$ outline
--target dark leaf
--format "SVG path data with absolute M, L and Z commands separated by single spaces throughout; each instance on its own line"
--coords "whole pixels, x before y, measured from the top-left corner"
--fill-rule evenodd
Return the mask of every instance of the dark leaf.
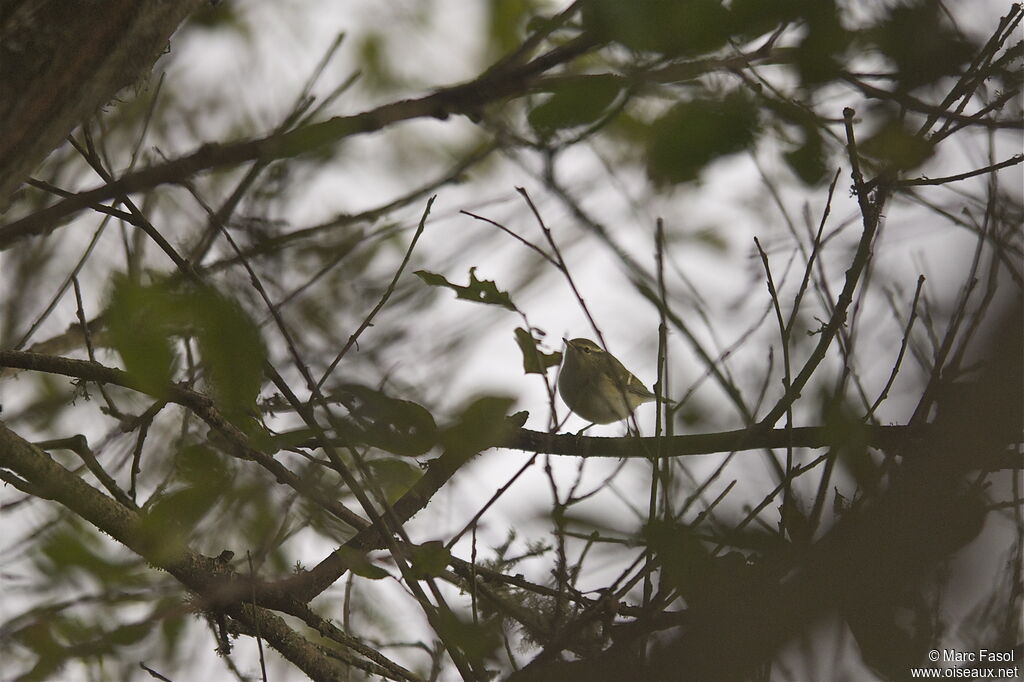
M 931 83 L 943 76 L 957 73 L 970 60 L 975 48 L 944 21 L 943 11 L 937 2 L 927 0 L 895 7 L 887 17 L 865 33 L 877 46 L 880 51 L 893 61 L 901 88 L 907 90 Z
M 649 547 L 656 555 L 663 572 L 663 579 L 678 590 L 688 601 L 703 591 L 709 582 L 712 564 L 710 555 L 699 538 L 685 525 L 661 522 L 655 522 L 645 526 L 644 533 Z
M 428 541 L 417 546 L 409 552 L 411 578 L 422 579 L 430 577 L 439 577 L 443 573 L 451 559 L 451 554 L 441 541 Z
M 938 635 L 930 605 L 911 584 L 903 589 L 882 589 L 879 594 L 870 593 L 861 601 L 851 605 L 844 614 L 847 623 L 860 651 L 864 663 L 879 674 L 881 679 L 900 679 L 906 670 L 921 663 Z
M 341 556 L 352 573 L 359 576 L 373 580 L 377 580 L 389 577 L 389 573 L 380 567 L 373 564 L 366 555 L 351 548 L 343 545 L 339 550 Z
M 461 457 L 468 458 L 486 449 L 506 443 L 513 427 L 506 419 L 507 412 L 514 401 L 510 398 L 487 396 L 475 400 L 463 411 L 456 423 L 444 430 L 441 435 L 441 441 L 447 451 Z
M 579 77 L 558 86 L 545 101 L 533 108 L 528 115 L 528 121 L 539 134 L 546 137 L 556 130 L 589 124 L 597 120 L 615 100 L 621 89 L 619 77 L 609 75 L 593 75 Z
M 226 297 L 210 288 L 204 287 L 192 290 L 186 300 L 186 315 L 193 328 L 214 395 L 226 413 L 233 416 L 240 416 L 255 410 L 255 401 L 261 387 L 266 351 L 257 325 L 235 300 Z
M 538 342 L 528 330 L 521 328 L 516 328 L 514 332 L 517 344 L 522 352 L 524 372 L 528 373 L 545 374 L 548 367 L 557 366 L 561 363 L 562 352 L 545 353 L 538 348 Z
M 113 346 L 121 356 L 126 370 L 141 388 L 152 395 L 163 396 L 172 378 L 175 362 L 170 337 L 173 329 L 176 306 L 170 293 L 164 286 L 156 285 L 147 287 L 134 283 L 126 277 L 116 277 L 105 316 Z
M 877 491 L 882 473 L 868 451 L 867 438 L 864 424 L 849 407 L 840 402 L 826 400 L 823 405 L 822 421 L 827 432 L 828 442 L 838 443 L 838 464 L 845 467 L 857 482 L 858 490 L 869 494 Z
M 488 23 L 488 33 L 491 43 L 502 53 L 510 51 L 517 47 L 522 37 L 521 33 L 525 22 L 532 14 L 535 9 L 535 3 L 531 0 L 491 0 L 486 3 L 489 12 Z
M 891 121 L 885 125 L 876 133 L 860 145 L 860 151 L 867 155 L 880 160 L 898 170 L 908 170 L 920 165 L 933 154 L 933 146 L 926 140 L 912 133 L 896 121 Z
M 819 123 L 818 117 L 809 109 L 794 102 L 782 99 L 771 98 L 767 98 L 762 101 L 763 106 L 781 120 L 805 129 L 810 126 L 814 126 Z
M 177 559 L 179 554 L 187 548 L 194 528 L 213 508 L 221 494 L 221 489 L 207 484 L 199 484 L 182 487 L 159 498 L 143 513 L 140 534 L 147 545 L 148 555 L 155 564 Z
M 627 3 L 620 0 L 592 0 L 584 5 L 584 26 L 602 39 L 613 41 L 636 50 L 673 56 L 702 53 L 722 47 L 729 38 L 734 27 L 733 17 L 719 0 L 633 0 Z
M 422 470 L 417 466 L 407 461 L 395 459 L 380 459 L 367 462 L 367 466 L 373 474 L 376 484 L 382 488 L 389 503 L 393 503 L 409 490 L 422 475 Z
M 107 638 L 113 644 L 119 646 L 128 646 L 140 641 L 146 637 L 152 630 L 156 624 L 143 622 L 121 626 L 113 630 L 107 634 Z
M 804 17 L 806 21 L 807 33 L 796 48 L 796 63 L 803 84 L 807 87 L 817 87 L 840 76 L 843 61 L 843 55 L 850 41 L 850 34 L 842 27 L 838 11 L 832 0 L 817 0 L 805 4 Z
M 783 157 L 793 172 L 807 185 L 814 186 L 821 182 L 828 174 L 827 159 L 820 134 L 815 127 L 807 127 L 805 131 L 805 139 L 802 145 L 791 151 L 785 153 Z
M 734 0 L 730 6 L 736 34 L 740 39 L 751 39 L 773 30 L 781 23 L 792 21 L 800 17 L 804 8 L 805 0 Z
M 109 560 L 97 551 L 96 538 L 83 527 L 59 530 L 46 536 L 41 545 L 41 553 L 50 563 L 41 569 L 51 576 L 67 575 L 75 571 L 84 571 L 106 584 L 110 584 L 125 580 L 131 569 L 128 565 L 117 564 Z
M 753 143 L 758 123 L 757 109 L 747 97 L 737 93 L 720 100 L 697 100 L 680 104 L 652 125 L 647 146 L 647 171 L 653 180 L 664 183 L 678 183 L 696 179 L 705 166 L 718 157 L 743 150 Z
M 528 411 L 522 410 L 506 417 L 506 425 L 511 428 L 516 429 L 522 428 L 527 422 L 529 415 Z
M 444 610 L 439 613 L 439 632 L 443 637 L 445 642 L 450 642 L 460 649 L 469 659 L 479 664 L 488 659 L 492 659 L 500 646 L 502 641 L 500 621 L 496 618 L 477 622 L 459 619 L 456 615 L 449 610 Z
M 469 270 L 469 284 L 465 286 L 455 284 L 450 282 L 443 276 L 423 270 L 414 272 L 428 285 L 445 287 L 454 291 L 458 298 L 482 303 L 501 306 L 515 312 L 517 309 L 507 292 L 500 291 L 494 282 L 489 280 L 478 280 L 475 276 L 475 267 Z
M 351 396 L 351 435 L 365 443 L 389 452 L 405 456 L 414 456 L 426 453 L 437 441 L 437 428 L 432 415 L 424 407 L 411 401 L 396 399 L 372 388 L 348 383 L 341 388 Z
M 180 642 L 185 633 L 191 614 L 183 614 L 179 608 L 180 601 L 176 599 L 163 599 L 157 601 L 153 612 L 164 614 L 160 621 L 160 632 L 162 645 L 171 651 Z
M 213 2 L 200 4 L 197 10 L 189 15 L 187 22 L 188 28 L 198 28 L 210 30 L 218 30 L 227 29 L 248 38 L 247 22 L 239 15 L 239 8 L 236 4 L 229 2 Z
M 52 661 L 59 667 L 65 656 L 63 652 L 64 648 L 56 641 L 49 621 L 39 620 L 17 631 L 13 639 L 38 655 L 42 661 Z
M 225 491 L 231 483 L 231 473 L 223 459 L 213 449 L 198 444 L 187 446 L 181 449 L 176 459 L 176 473 L 180 479 L 192 485 L 209 489 L 213 491 Z
M 780 524 L 792 541 L 799 546 L 806 546 L 810 541 L 810 535 L 813 530 L 806 515 L 800 508 L 799 503 L 795 496 L 790 496 L 787 503 L 779 505 Z
M 301 446 L 308 446 L 313 438 L 314 439 L 316 432 L 310 428 L 298 428 L 298 429 L 287 431 L 274 435 L 271 441 L 274 450 L 285 450 Z

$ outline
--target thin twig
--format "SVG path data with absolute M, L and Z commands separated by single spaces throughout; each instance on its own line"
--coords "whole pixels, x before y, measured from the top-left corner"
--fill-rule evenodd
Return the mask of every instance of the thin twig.
M 69 286 L 85 264 L 90 256 L 108 224 L 109 218 L 105 217 L 101 222 L 81 257 L 54 294 L 46 308 L 40 313 L 19 340 L 12 346 L 16 350 L 20 350 L 54 310 Z M 79 320 L 83 325 L 83 333 L 87 328 L 86 322 Z
M 91 449 L 86 438 L 80 434 L 72 437 L 42 441 L 33 444 L 41 450 L 64 449 L 76 453 L 89 470 L 110 493 L 118 503 L 129 509 L 135 510 L 137 508 L 133 500 L 118 486 L 114 480 L 99 463 Z
M 864 422 L 872 419 L 876 410 L 887 397 L 899 371 L 910 337 L 913 326 L 917 316 L 917 306 L 925 279 L 924 275 L 919 275 L 911 307 L 911 312 L 904 331 L 899 351 L 895 362 L 885 386 L 863 418 Z
M 374 318 L 386 304 L 393 293 L 402 274 L 411 257 L 417 243 L 425 228 L 425 224 L 437 195 L 429 198 L 419 223 L 402 261 L 396 271 L 391 282 L 379 301 L 352 335 L 338 353 L 325 371 L 321 378 L 316 384 L 316 388 L 320 389 L 338 364 L 348 352 L 356 343 L 360 335 L 371 325 Z
M 466 210 L 460 210 L 461 213 L 494 226 L 508 234 L 528 248 L 539 254 L 543 259 L 555 266 L 559 267 L 558 261 L 545 252 L 538 246 L 522 237 L 502 224 L 490 219 L 476 214 Z
M 813 238 L 811 251 L 806 264 L 803 277 L 794 298 L 793 306 L 788 320 L 785 326 L 786 334 L 790 336 L 797 317 L 801 302 L 810 280 L 815 262 L 820 252 L 822 244 L 822 234 L 828 218 L 831 212 L 831 206 L 836 185 L 842 169 L 837 168 L 829 187 L 825 205 L 819 224 L 818 229 Z
M 77 277 L 73 275 L 72 280 L 76 301 L 77 315 L 82 331 L 89 359 L 93 362 L 96 362 L 94 349 L 84 310 L 84 306 L 79 283 Z M 117 417 L 121 417 L 123 413 L 118 409 L 108 393 L 103 383 L 99 382 L 97 385 L 106 403 L 111 415 Z
M 259 619 L 255 619 L 255 636 L 258 647 L 260 665 L 261 673 L 263 682 L 268 682 L 265 659 L 262 643 L 262 637 L 260 631 L 260 624 Z M 254 610 L 257 608 L 255 586 L 257 578 L 254 571 L 251 553 L 247 550 L 246 555 L 249 568 L 249 575 L 252 582 L 251 603 Z
M 441 118 L 457 113 L 478 111 L 481 106 L 504 97 L 520 93 L 547 71 L 593 50 L 599 43 L 591 34 L 584 33 L 513 69 L 500 81 L 484 78 L 440 89 L 418 99 L 406 99 L 388 103 L 371 110 L 349 116 L 340 116 L 282 133 L 226 144 L 208 144 L 185 156 L 113 179 L 108 177 L 100 187 L 84 191 L 0 228 L 0 251 L 28 236 L 47 233 L 58 227 L 62 219 L 100 201 L 143 191 L 171 182 L 177 183 L 194 174 L 208 169 L 250 161 L 289 158 L 356 136 L 374 132 L 402 121 L 426 117 Z
M 789 393 L 792 379 L 790 355 L 790 337 L 782 313 L 778 293 L 775 286 L 767 255 L 756 236 L 754 241 L 760 256 L 765 272 L 768 291 L 776 316 L 779 329 L 782 349 L 784 373 L 783 378 L 784 393 Z M 791 443 L 787 443 L 786 454 L 785 480 L 786 484 L 783 494 L 783 503 L 779 529 L 781 534 L 789 530 L 792 539 L 794 530 L 788 527 L 788 520 L 798 511 L 793 507 L 792 492 L 789 484 L 793 468 L 793 448 Z M 787 408 L 785 429 L 788 433 L 792 434 L 793 422 L 792 407 L 791 402 Z
M 758 424 L 758 428 L 766 428 L 775 424 L 797 398 L 824 357 L 829 346 L 844 323 L 861 275 L 867 266 L 886 195 L 880 190 L 874 202 L 865 194 L 863 176 L 860 169 L 859 157 L 853 128 L 854 110 L 847 107 L 844 111 L 847 136 L 847 147 L 855 191 L 861 210 L 863 230 L 854 258 L 847 272 L 843 288 L 836 300 L 834 311 L 820 333 L 818 343 L 800 371 L 793 379 L 790 388 L 774 407 Z
M 1024 162 L 1024 154 L 1018 154 L 1001 162 L 970 171 L 955 175 L 936 178 L 928 178 L 926 177 L 894 181 L 889 185 L 896 188 L 915 186 L 941 185 L 966 179 L 986 174 Z
M 515 482 L 524 473 L 533 466 L 538 455 L 534 454 L 531 458 L 516 471 L 488 500 L 481 508 L 460 531 L 456 533 L 444 545 L 450 550 L 464 534 L 471 529 L 475 529 L 480 519 L 483 515 Z

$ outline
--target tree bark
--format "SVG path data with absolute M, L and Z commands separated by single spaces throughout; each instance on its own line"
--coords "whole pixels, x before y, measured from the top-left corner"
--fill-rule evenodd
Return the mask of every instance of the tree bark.
M 122 88 L 138 81 L 168 47 L 169 38 L 179 25 L 204 0 L 163 0 L 144 2 L 133 0 L 0 0 L 0 132 L 0 213 L 7 210 L 13 193 L 61 141 L 82 121 L 111 100 Z

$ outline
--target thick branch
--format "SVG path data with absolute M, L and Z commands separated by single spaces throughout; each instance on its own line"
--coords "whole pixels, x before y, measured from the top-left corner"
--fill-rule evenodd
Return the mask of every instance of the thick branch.
M 158 567 L 166 570 L 190 590 L 203 597 L 208 604 L 218 605 L 221 588 L 231 580 L 233 573 L 225 564 L 182 547 L 169 549 L 160 537 L 149 537 L 142 529 L 141 516 L 110 499 L 51 459 L 43 452 L 0 423 L 0 467 L 13 471 L 34 486 L 44 498 L 56 501 Z M 251 628 L 258 628 L 261 635 L 285 657 L 313 679 L 326 681 L 342 679 L 346 673 L 344 666 L 324 654 L 316 647 L 289 628 L 281 618 L 261 608 L 254 609 L 251 604 L 229 603 L 222 606 L 224 611 Z
M 132 173 L 91 190 L 79 193 L 12 223 L 0 229 L 0 251 L 28 236 L 49 233 L 63 219 L 96 203 L 151 189 L 161 184 L 178 181 L 204 170 L 255 160 L 264 161 L 292 157 L 328 146 L 351 136 L 379 131 L 397 122 L 426 117 L 445 118 L 454 114 L 476 115 L 484 105 L 522 92 L 546 70 L 586 52 L 597 44 L 592 38 L 582 36 L 525 64 L 502 73 L 490 73 L 474 81 L 442 89 L 424 97 L 393 102 L 356 115 L 334 117 L 328 120 L 266 137 L 226 144 L 206 144 L 190 155 Z
M 212 399 L 203 394 L 176 384 L 168 384 L 158 395 L 146 390 L 126 372 L 94 362 L 20 351 L 0 351 L 0 368 L 16 368 L 62 375 L 79 379 L 115 385 L 146 393 L 154 397 L 181 405 L 192 411 L 216 432 L 225 438 L 232 453 L 239 457 L 255 461 L 274 475 L 278 481 L 300 491 L 328 511 L 354 528 L 362 528 L 366 521 L 337 500 L 325 496 L 307 481 L 298 476 L 268 454 L 253 447 L 246 436 L 217 410 Z
M 46 0 L 31 2 L 4 2 L 0 2 L 0 109 L 0 195 L 0 213 L 5 209 L 10 195 L 54 148 L 82 121 L 112 99 L 119 90 L 139 79 L 166 49 L 169 38 L 184 18 L 201 4 L 202 0 L 148 3 L 120 0 L 103 2 L 75 0 Z
M 683 435 L 668 437 L 581 437 L 571 434 L 556 434 L 520 429 L 505 447 L 543 454 L 590 457 L 641 458 L 664 457 L 668 458 L 793 447 L 814 449 L 841 446 L 855 442 L 897 455 L 912 454 L 929 436 L 932 428 L 927 425 L 921 426 L 853 424 L 848 430 L 825 426 L 814 426 L 766 430 L 756 427 L 716 433 Z M 976 462 L 979 470 L 1024 469 L 1024 455 L 1009 453 L 992 455 Z M 1001 438 L 1006 445 L 1022 443 L 1020 434 L 1007 433 Z

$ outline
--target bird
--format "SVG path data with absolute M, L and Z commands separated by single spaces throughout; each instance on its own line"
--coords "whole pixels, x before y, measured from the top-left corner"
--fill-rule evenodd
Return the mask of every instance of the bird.
M 639 405 L 656 400 L 657 396 L 651 391 L 616 358 L 593 341 L 585 338 L 563 339 L 566 349 L 558 379 L 558 390 L 562 399 L 572 412 L 595 424 L 609 424 L 629 417 Z

